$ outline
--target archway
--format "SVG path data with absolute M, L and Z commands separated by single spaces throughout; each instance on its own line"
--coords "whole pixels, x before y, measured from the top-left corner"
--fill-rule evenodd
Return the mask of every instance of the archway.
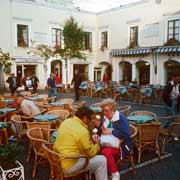
M 165 71 L 165 82 L 166 82 L 171 78 L 174 76 L 178 76 L 180 79 L 180 62 L 173 60 L 169 60 L 164 63 Z
M 61 82 L 62 80 L 62 62 L 59 60 L 55 60 L 51 62 L 51 72 L 55 73 L 56 74 L 61 77 Z
M 101 64 L 100 62 L 98 66 L 101 68 L 101 78 L 102 80 L 102 76 L 106 73 L 108 75 L 108 79 L 111 80 L 112 80 L 112 65 L 107 62 L 101 62 Z
M 131 82 L 132 78 L 132 64 L 131 63 L 126 61 L 123 61 L 119 63 L 120 75 L 120 81 L 121 79 L 124 83 L 126 81 Z
M 140 85 L 146 85 L 150 83 L 150 65 L 147 61 L 143 61 L 141 60 L 137 62 L 136 65 L 138 72 L 139 75 L 138 78 L 139 76 L 138 80 Z

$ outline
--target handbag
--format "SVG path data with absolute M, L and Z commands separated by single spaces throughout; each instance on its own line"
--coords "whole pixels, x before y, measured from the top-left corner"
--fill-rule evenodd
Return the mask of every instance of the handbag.
M 101 135 L 100 140 L 100 145 L 103 147 L 110 147 L 119 148 L 120 144 L 120 140 L 116 137 L 112 135 Z

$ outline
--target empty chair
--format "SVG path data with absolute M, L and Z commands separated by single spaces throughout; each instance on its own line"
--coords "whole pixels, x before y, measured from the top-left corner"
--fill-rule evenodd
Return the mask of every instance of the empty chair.
M 50 139 L 50 134 L 56 130 L 52 129 L 49 129 L 37 127 L 35 128 L 30 129 L 27 131 L 27 135 L 30 141 L 30 143 L 33 149 L 35 154 L 34 161 L 32 176 L 33 177 L 35 177 L 38 165 L 43 164 L 45 161 L 45 157 L 46 159 L 45 153 L 42 147 L 42 144 L 45 143 L 49 143 Z
M 144 124 L 140 124 L 136 127 L 138 127 L 138 134 L 136 139 L 135 137 L 135 141 L 134 141 L 137 147 L 138 151 L 138 163 L 142 162 L 141 161 L 141 156 L 142 152 L 146 149 L 150 150 L 154 150 L 157 154 L 159 159 L 160 159 L 160 151 L 158 141 L 159 134 L 160 128 L 160 123 L 146 123 Z

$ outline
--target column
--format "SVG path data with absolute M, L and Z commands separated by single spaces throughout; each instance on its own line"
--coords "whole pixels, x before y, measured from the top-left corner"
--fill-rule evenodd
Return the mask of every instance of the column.
M 132 63 L 132 80 L 133 82 L 136 78 L 137 81 L 136 67 L 136 63 Z

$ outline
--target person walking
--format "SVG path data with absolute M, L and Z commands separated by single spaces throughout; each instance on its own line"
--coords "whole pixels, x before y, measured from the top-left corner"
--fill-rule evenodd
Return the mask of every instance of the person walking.
M 54 73 L 51 73 L 50 76 L 47 81 L 48 91 L 48 97 L 52 97 L 56 95 L 56 85 L 55 80 Z
M 71 86 L 74 82 L 75 97 L 77 102 L 78 101 L 79 101 L 80 94 L 79 93 L 79 87 L 83 79 L 82 80 L 82 76 L 79 72 L 78 74 L 78 70 L 76 69 L 72 80 L 71 82 Z
M 31 79 L 32 81 L 33 93 L 37 93 L 37 91 L 39 80 L 35 74 L 34 72 L 33 75 Z
M 14 73 L 11 73 L 7 80 L 5 81 L 9 84 L 9 88 L 11 92 L 11 94 L 15 94 L 16 92 L 16 90 L 18 86 L 17 82 L 17 78 L 16 78 Z

